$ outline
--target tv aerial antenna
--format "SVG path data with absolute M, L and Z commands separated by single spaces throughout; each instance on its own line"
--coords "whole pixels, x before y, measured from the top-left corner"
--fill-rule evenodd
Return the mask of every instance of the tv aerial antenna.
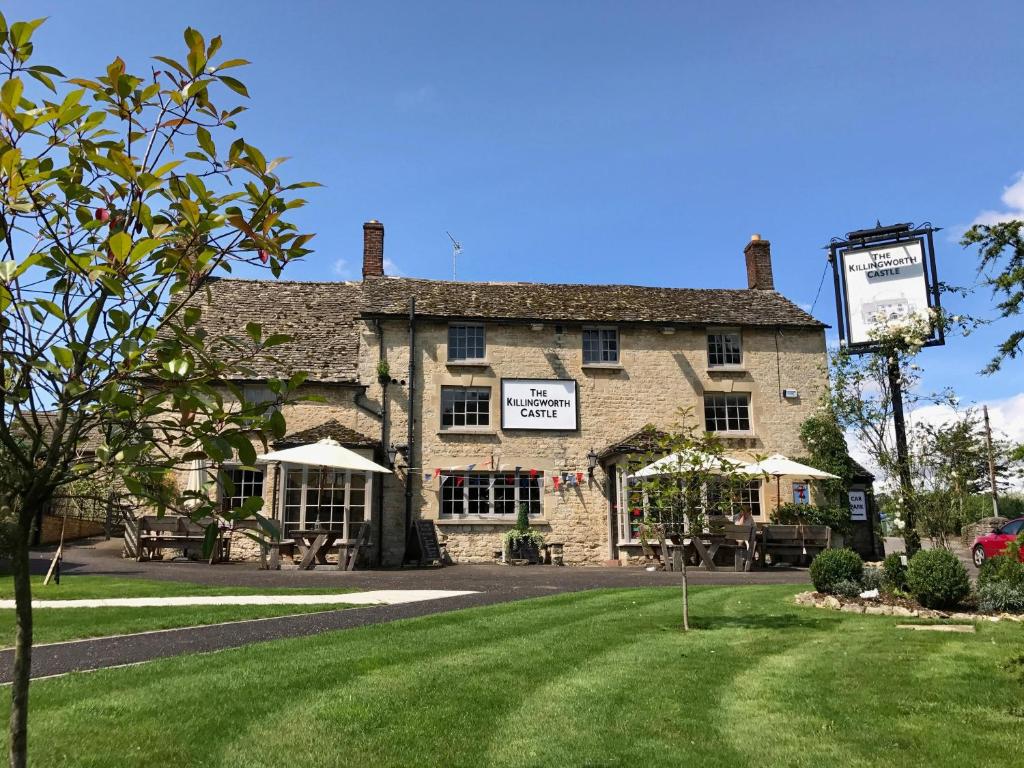
M 446 231 L 447 235 L 451 241 L 452 245 L 452 275 L 453 281 L 456 280 L 457 268 L 457 258 L 462 252 L 462 245 L 452 236 L 450 232 Z

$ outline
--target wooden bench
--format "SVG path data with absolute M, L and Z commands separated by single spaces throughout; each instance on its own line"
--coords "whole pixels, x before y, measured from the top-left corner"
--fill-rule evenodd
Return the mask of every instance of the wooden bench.
M 206 540 L 206 528 L 212 519 L 196 521 L 184 516 L 166 516 L 144 515 L 137 520 L 137 537 L 136 560 L 140 562 L 156 555 L 163 548 L 176 548 L 185 551 L 196 545 L 202 548 Z M 220 529 L 208 558 L 208 563 L 213 564 L 228 557 L 230 542 Z
M 778 557 L 785 558 L 797 558 L 798 564 L 804 564 L 822 551 L 831 546 L 831 529 L 827 526 L 797 525 L 778 525 L 772 524 L 764 527 L 762 531 L 764 555 L 772 557 L 773 561 Z

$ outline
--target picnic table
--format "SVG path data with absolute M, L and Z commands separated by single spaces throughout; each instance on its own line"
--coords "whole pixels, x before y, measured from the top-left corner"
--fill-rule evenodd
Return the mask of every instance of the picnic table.
M 369 532 L 369 523 L 352 524 L 356 538 L 345 538 L 343 528 L 320 528 L 292 530 L 289 535 L 293 539 L 301 557 L 299 569 L 312 569 L 318 564 L 327 565 L 327 553 L 334 547 L 339 547 L 339 553 L 337 566 L 339 570 L 354 570 L 356 558 L 360 549 L 368 546 Z

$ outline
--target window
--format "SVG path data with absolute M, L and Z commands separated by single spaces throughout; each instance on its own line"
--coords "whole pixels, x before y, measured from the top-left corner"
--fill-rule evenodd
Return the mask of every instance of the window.
M 475 428 L 488 427 L 490 423 L 490 388 L 441 387 L 441 429 Z
M 750 423 L 749 394 L 706 394 L 704 398 L 705 428 L 707 432 L 749 432 L 751 428 Z
M 614 328 L 584 328 L 583 333 L 583 364 L 614 364 L 619 362 L 619 347 L 618 330 Z
M 741 514 L 757 517 L 761 514 L 760 492 L 761 486 L 761 480 L 752 481 L 732 490 L 732 496 L 727 505 L 723 502 L 723 494 L 728 492 L 725 482 L 710 482 L 707 487 L 707 504 L 708 514 L 722 514 L 726 506 L 730 509 L 733 516 Z
M 741 338 L 739 332 L 714 332 L 707 335 L 708 358 L 708 367 L 738 366 L 742 365 Z
M 485 334 L 483 325 L 465 324 L 451 324 L 448 329 L 448 361 L 468 360 L 472 361 L 485 359 Z
M 542 508 L 543 474 L 538 472 L 535 476 L 521 473 L 517 474 L 460 472 L 456 473 L 442 473 L 440 480 L 442 517 L 470 516 L 491 516 L 514 519 L 520 504 L 526 504 L 529 515 L 540 516 Z
M 278 410 L 277 395 L 267 385 L 245 384 L 242 389 L 247 408 L 254 413 L 261 413 L 268 416 L 272 410 Z
M 239 467 L 226 467 L 221 470 L 220 497 L 221 508 L 225 510 L 232 510 L 242 507 L 247 499 L 255 497 L 263 498 L 263 472 L 259 470 L 244 469 Z
M 1014 520 L 1004 525 L 999 531 L 1000 534 L 1007 535 L 1017 535 L 1024 526 L 1024 521 L 1018 521 Z
M 320 528 L 341 529 L 343 538 L 350 538 L 354 532 L 349 526 L 367 520 L 366 478 L 364 474 L 326 468 L 290 466 L 286 470 L 284 493 L 284 528 L 286 536 L 289 531 Z

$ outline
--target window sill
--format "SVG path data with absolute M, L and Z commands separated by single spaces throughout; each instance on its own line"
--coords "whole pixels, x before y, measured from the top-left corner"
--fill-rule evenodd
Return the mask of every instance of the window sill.
M 456 518 L 448 517 L 435 519 L 434 524 L 441 526 L 477 526 L 492 525 L 513 527 L 516 523 L 514 516 L 510 519 L 500 518 L 495 518 L 491 519 L 478 517 L 470 518 Z M 530 525 L 547 525 L 550 523 L 545 519 L 539 519 L 530 517 Z
M 485 359 L 479 360 L 447 360 L 445 364 L 449 367 L 461 367 L 484 368 L 488 368 L 491 366 L 491 362 Z
M 747 373 L 747 368 L 743 365 L 730 365 L 726 366 L 708 366 L 706 371 L 710 374 L 717 373 Z
M 624 370 L 624 365 L 620 363 L 582 363 L 582 369 L 613 370 Z
M 456 435 L 497 436 L 497 430 L 491 429 L 451 428 L 453 429 L 443 429 L 437 431 L 437 436 Z
M 722 439 L 750 439 L 756 437 L 755 433 L 751 431 L 737 432 L 718 431 L 709 433 Z

